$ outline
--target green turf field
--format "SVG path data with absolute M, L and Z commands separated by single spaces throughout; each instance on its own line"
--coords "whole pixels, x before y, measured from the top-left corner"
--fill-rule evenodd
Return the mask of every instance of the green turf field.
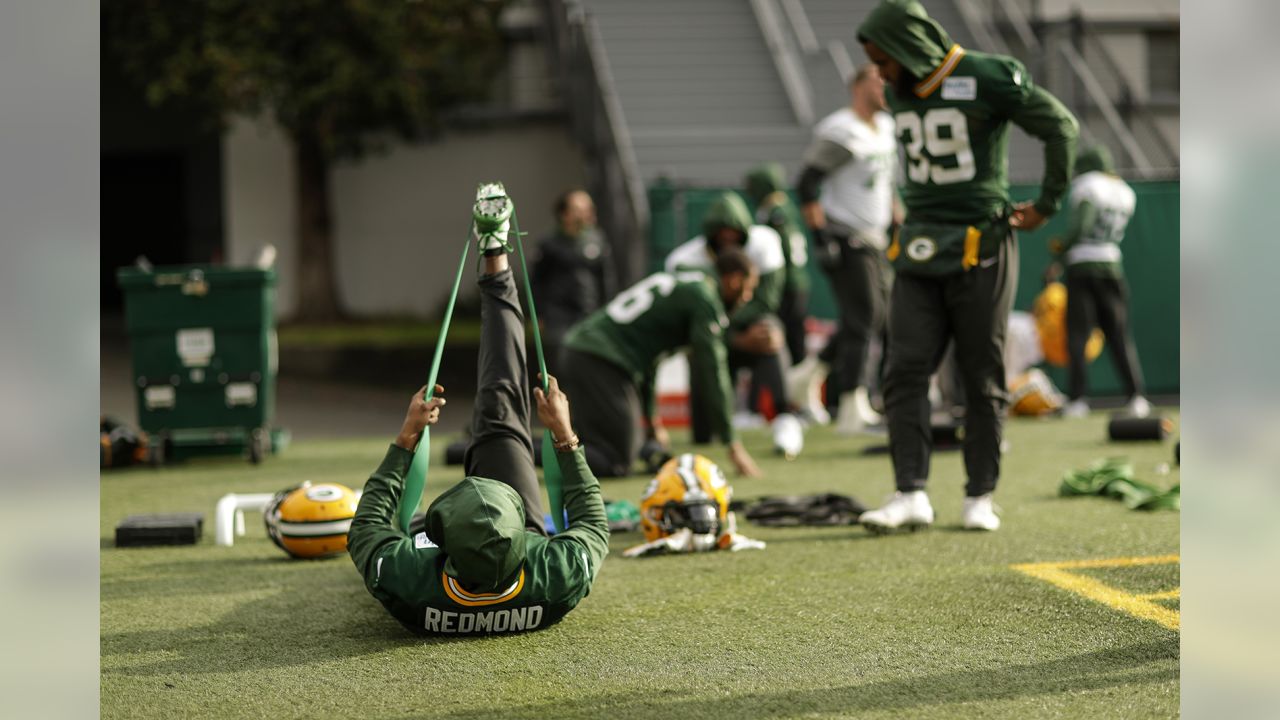
M 1130 611 L 1159 606 L 1177 622 L 1179 515 L 1137 513 L 1107 498 L 1057 498 L 1060 473 L 1107 455 L 1128 455 L 1141 478 L 1166 487 L 1179 481 L 1178 468 L 1159 476 L 1155 466 L 1172 462 L 1172 444 L 1105 444 L 1105 416 L 1075 421 L 1011 421 L 999 502 L 1005 526 L 995 535 L 959 531 L 963 470 L 958 452 L 935 455 L 931 493 L 939 522 L 931 531 L 877 538 L 858 528 L 764 529 L 739 521 L 742 533 L 769 542 L 764 551 L 626 560 L 620 551 L 641 539 L 639 533 L 618 534 L 591 595 L 561 623 L 541 632 L 496 638 L 427 640 L 410 637 L 369 597 L 349 560 L 290 561 L 268 541 L 257 514 L 248 516 L 249 534 L 229 549 L 213 545 L 213 504 L 226 492 L 271 492 L 302 480 L 341 482 L 359 488 L 380 459 L 389 439 L 296 444 L 258 469 L 233 459 L 193 463 L 176 469 L 112 472 L 101 484 L 101 704 L 103 717 L 735 718 L 780 717 L 1172 717 L 1179 709 L 1179 632 Z M 891 490 L 889 459 L 857 454 L 875 438 L 844 439 L 822 429 L 810 433 L 805 454 L 792 464 L 768 456 L 764 433 L 746 436 L 768 477 L 733 483 L 739 499 L 770 493 L 844 492 L 874 506 Z M 197 547 L 123 550 L 112 547 L 113 526 L 128 513 L 200 511 L 207 517 L 204 541 Z M 1012 568 L 1024 564 L 1153 557 L 1161 561 L 1066 568 L 1072 591 Z M 605 482 L 605 497 L 639 500 L 645 478 Z M 432 495 L 461 477 L 459 469 L 436 465 L 428 492 Z M 1099 589 L 1118 608 L 1083 595 Z M 722 451 L 706 453 L 724 464 Z

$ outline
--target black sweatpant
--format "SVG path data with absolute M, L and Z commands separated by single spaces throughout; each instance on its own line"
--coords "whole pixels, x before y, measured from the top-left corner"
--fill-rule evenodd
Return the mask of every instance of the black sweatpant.
M 749 370 L 751 377 L 748 393 L 748 411 L 759 412 L 758 400 L 762 389 L 768 388 L 776 413 L 788 412 L 791 406 L 791 401 L 787 393 L 782 353 L 757 354 L 729 348 L 727 355 L 727 364 L 730 377 L 736 388 L 736 379 L 739 372 L 744 369 Z M 707 444 L 713 441 L 711 420 L 714 412 L 719 412 L 718 408 L 707 407 L 700 394 L 693 391 L 690 396 L 690 423 L 692 439 L 695 444 Z
M 805 344 L 805 320 L 808 308 L 808 292 L 785 288 L 782 294 L 778 315 L 785 335 L 785 343 L 790 356 L 791 363 L 798 363 L 804 359 L 807 354 Z
M 501 481 L 513 487 L 523 498 L 527 530 L 545 535 L 543 505 L 533 459 L 533 447 L 530 430 L 531 387 L 526 364 L 524 321 L 512 271 L 508 269 L 497 274 L 481 275 L 478 282 L 481 299 L 481 338 L 477 375 L 477 389 L 471 429 L 471 441 L 464 456 L 465 474 Z
M 569 400 L 572 418 L 591 471 L 598 477 L 618 477 L 628 475 L 638 456 L 643 434 L 638 421 L 642 414 L 641 397 L 633 379 L 625 370 L 599 356 L 569 348 L 562 355 L 562 373 L 557 377 Z
M 890 342 L 885 394 L 891 452 L 898 491 L 924 490 L 929 473 L 932 448 L 928 385 L 951 339 L 955 342 L 955 357 L 962 379 L 966 401 L 965 430 L 963 454 L 967 476 L 966 495 L 975 497 L 995 490 L 999 475 L 1001 435 L 1008 401 L 1003 355 L 1008 319 L 1016 287 L 1017 251 L 1011 234 L 989 267 L 978 266 L 964 272 L 936 277 L 899 274 L 895 278 L 890 307 Z
M 868 344 L 872 338 L 880 334 L 886 321 L 887 273 L 881 251 L 871 246 L 850 246 L 848 242 L 841 242 L 840 247 L 841 255 L 839 267 L 824 267 L 837 305 L 837 328 L 818 357 L 831 368 L 827 383 L 828 405 L 836 405 L 840 396 L 864 384 Z
M 1143 393 L 1143 380 L 1136 350 L 1128 326 L 1128 286 L 1123 278 L 1100 276 L 1071 271 L 1069 267 L 1066 274 L 1069 369 L 1069 397 L 1073 400 L 1083 397 L 1086 391 L 1087 373 L 1085 350 L 1090 335 L 1095 327 L 1101 328 L 1115 367 L 1129 397 Z

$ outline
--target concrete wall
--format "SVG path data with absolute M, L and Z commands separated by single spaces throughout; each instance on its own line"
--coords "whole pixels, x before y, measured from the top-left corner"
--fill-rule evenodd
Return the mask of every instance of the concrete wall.
M 476 183 L 494 178 L 503 181 L 515 201 L 523 229 L 532 243 L 552 226 L 551 205 L 561 190 L 584 184 L 583 159 L 562 124 L 551 122 L 464 132 L 451 132 L 435 143 L 396 146 L 390 153 L 336 166 L 332 179 L 339 293 L 347 310 L 354 316 L 400 316 L 435 317 L 444 308 L 467 230 Z M 250 263 L 267 241 L 278 247 L 278 315 L 287 319 L 296 309 L 295 201 L 290 149 L 279 130 L 269 123 L 241 120 L 236 122 L 223 142 L 227 260 L 233 263 Z M 464 283 L 464 292 L 473 295 L 473 286 Z

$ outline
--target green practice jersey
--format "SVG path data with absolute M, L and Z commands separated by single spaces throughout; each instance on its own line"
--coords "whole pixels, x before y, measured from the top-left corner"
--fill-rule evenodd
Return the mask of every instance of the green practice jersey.
M 905 151 L 905 186 L 902 194 L 910 218 L 925 221 L 976 224 L 1004 214 L 1009 205 L 1007 170 L 1007 149 L 1010 120 L 1046 143 L 1046 175 L 1036 207 L 1047 217 L 1058 210 L 1068 185 L 1075 133 L 1073 116 L 1053 97 L 1034 85 L 1022 64 L 1011 58 L 964 51 L 956 45 L 951 56 L 960 55 L 951 73 L 940 79 L 937 90 L 923 98 L 886 92 L 895 121 L 899 141 Z
M 809 288 L 807 269 L 808 256 L 807 251 L 807 238 L 802 230 L 799 215 L 788 197 L 781 193 L 775 193 L 764 200 L 757 208 L 757 221 L 761 224 L 769 227 L 779 234 L 782 242 L 781 246 L 786 265 L 784 290 L 792 292 L 807 292 Z
M 783 167 L 777 163 L 764 163 L 750 170 L 746 179 L 746 193 L 755 213 L 755 223 L 771 227 L 781 237 L 781 248 L 785 264 L 785 275 L 784 290 L 792 292 L 808 292 L 809 282 L 806 267 L 808 262 L 807 239 L 801 228 L 801 219 L 797 210 L 787 194 Z
M 916 0 L 884 0 L 859 28 L 859 36 L 872 42 L 919 80 L 908 93 L 886 85 L 886 96 L 904 154 L 905 184 L 902 195 L 908 214 L 907 221 L 980 226 L 1001 218 L 1008 212 L 1007 146 L 1010 122 L 1044 142 L 1044 174 L 1035 208 L 1046 217 L 1058 211 L 1070 180 L 1077 126 L 1074 117 L 1057 99 L 1033 83 L 1023 64 L 1013 58 L 966 50 L 953 43 L 944 30 L 929 18 Z
M 1067 231 L 1059 241 L 1051 245 L 1051 252 L 1066 264 L 1068 273 L 1107 277 L 1123 277 L 1121 244 L 1127 225 L 1135 210 L 1136 196 L 1132 188 L 1114 172 L 1109 152 L 1103 147 L 1097 146 L 1081 150 L 1076 162 L 1077 175 L 1072 181 L 1070 194 L 1071 216 Z
M 734 440 L 731 418 L 733 397 L 729 377 L 724 333 L 728 325 L 725 309 L 716 287 L 716 280 L 700 272 L 658 273 L 651 275 L 618 295 L 606 306 L 576 324 L 565 339 L 569 348 L 601 357 L 629 373 L 638 387 L 643 387 L 652 377 L 660 359 L 685 346 L 690 348 L 691 392 L 698 393 L 709 408 L 716 409 L 711 430 L 726 442 Z
M 414 453 L 392 444 L 378 470 L 368 480 L 348 534 L 348 550 L 370 593 L 407 629 L 418 634 L 474 634 L 514 632 L 544 628 L 559 620 L 587 596 L 608 548 L 609 530 L 597 480 L 589 470 L 582 449 L 556 455 L 562 474 L 568 529 L 552 538 L 524 531 L 524 559 L 517 572 L 492 592 L 470 592 L 446 571 L 448 555 L 422 532 L 410 538 L 395 524 L 405 476 Z

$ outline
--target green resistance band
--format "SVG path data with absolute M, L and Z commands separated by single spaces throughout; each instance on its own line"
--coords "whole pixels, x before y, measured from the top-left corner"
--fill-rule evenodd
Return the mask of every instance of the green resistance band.
M 562 478 L 554 447 L 551 431 L 547 429 L 543 432 L 542 447 L 542 460 L 544 481 L 546 485 L 553 525 L 558 533 L 565 530 L 562 482 Z M 547 392 L 549 388 L 549 377 L 547 372 L 544 353 L 522 239 L 516 214 L 513 210 L 512 224 L 516 237 L 516 246 L 521 266 L 538 362 L 543 392 Z
M 399 510 L 399 520 L 402 529 L 408 534 L 410 521 L 416 512 L 425 489 L 430 459 L 430 427 L 426 427 L 422 433 L 406 478 L 403 499 L 412 501 L 402 501 Z M 554 443 L 549 429 L 543 433 L 542 452 L 544 475 L 553 522 L 557 532 L 564 532 L 563 494 L 560 469 L 555 458 Z M 472 239 L 468 233 L 450 298 L 445 313 L 435 350 L 426 391 L 426 400 L 430 400 L 433 396 L 444 346 Z M 523 245 L 517 219 L 513 210 L 512 219 L 526 292 L 535 345 L 544 393 L 550 387 Z
M 430 450 L 430 426 L 426 426 L 422 433 L 406 478 L 404 491 L 399 508 L 399 519 L 402 530 L 407 534 L 409 530 L 409 524 L 419 505 L 425 488 L 429 466 Z M 443 319 L 439 336 L 436 345 L 424 397 L 429 401 L 433 397 L 445 342 L 472 240 L 468 232 L 452 291 Z

